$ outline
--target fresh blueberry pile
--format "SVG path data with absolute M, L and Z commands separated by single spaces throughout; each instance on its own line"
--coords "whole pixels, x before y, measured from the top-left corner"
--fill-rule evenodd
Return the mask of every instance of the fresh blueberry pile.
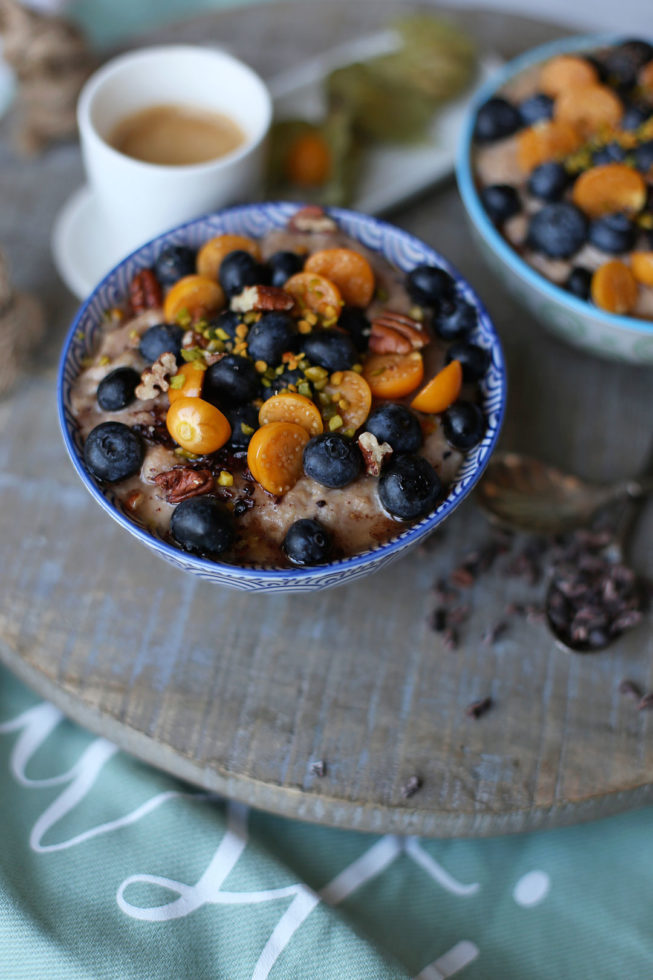
M 504 143 L 522 178 L 480 186 L 479 195 L 489 218 L 531 262 L 536 256 L 573 263 L 562 285 L 571 295 L 590 301 L 609 312 L 635 315 L 640 289 L 653 286 L 653 46 L 646 41 L 629 39 L 604 49 L 557 56 L 539 65 L 538 89 L 518 103 L 506 94 L 492 97 L 477 112 L 474 135 L 479 160 L 489 145 Z M 560 282 L 559 267 L 552 267 L 552 274 Z
M 362 479 L 375 479 L 379 512 L 398 522 L 412 522 L 430 513 L 443 496 L 442 480 L 423 452 L 426 437 L 440 426 L 452 449 L 466 452 L 482 439 L 486 426 L 477 389 L 489 366 L 489 351 L 469 341 L 479 316 L 448 273 L 436 266 L 418 265 L 404 279 L 411 314 L 387 304 L 367 259 L 351 247 L 311 250 L 302 239 L 297 251 L 277 251 L 264 262 L 257 241 L 223 234 L 210 241 L 197 253 L 182 245 L 164 247 L 149 274 L 160 289 L 162 320 L 129 332 L 134 317 L 145 312 L 132 304 L 117 319 L 128 335 L 133 364 L 112 365 L 97 386 L 97 410 L 103 417 L 87 436 L 83 457 L 90 472 L 101 484 L 127 483 L 136 520 L 138 497 L 151 487 L 152 477 L 138 479 L 150 443 L 163 445 L 170 467 L 154 474 L 158 497 L 174 505 L 169 524 L 170 539 L 180 548 L 213 559 L 225 554 L 237 561 L 240 525 L 257 506 L 275 507 L 302 476 L 327 492 L 345 489 Z M 289 524 L 279 550 L 280 558 L 295 565 L 320 565 L 344 554 L 333 528 L 320 519 L 321 499 L 315 513 L 301 514 Z M 426 379 L 421 348 L 440 344 L 442 369 Z

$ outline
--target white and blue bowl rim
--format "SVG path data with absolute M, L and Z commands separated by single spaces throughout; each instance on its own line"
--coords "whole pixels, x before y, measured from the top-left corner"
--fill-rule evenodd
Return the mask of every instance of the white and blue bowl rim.
M 526 283 L 568 309 L 585 317 L 589 316 L 605 326 L 648 335 L 653 334 L 653 322 L 609 313 L 576 297 L 547 279 L 528 264 L 506 241 L 489 218 L 477 191 L 472 167 L 473 133 L 478 109 L 517 74 L 558 54 L 586 50 L 616 43 L 622 40 L 621 36 L 601 34 L 576 36 L 553 41 L 530 50 L 507 63 L 476 91 L 470 102 L 459 144 L 456 162 L 456 174 L 459 190 L 469 216 L 493 251 Z
M 478 326 L 469 338 L 490 351 L 491 364 L 481 384 L 482 404 L 488 425 L 483 440 L 468 453 L 447 496 L 432 513 L 387 542 L 355 556 L 308 568 L 277 568 L 212 561 L 184 552 L 137 525 L 123 513 L 112 496 L 111 487 L 101 490 L 84 466 L 82 440 L 70 406 L 72 386 L 82 367 L 82 359 L 92 352 L 93 342 L 106 309 L 123 306 L 133 274 L 152 265 L 162 248 L 169 244 L 186 244 L 196 248 L 213 235 L 232 232 L 258 237 L 274 228 L 282 228 L 301 205 L 296 203 L 272 202 L 236 206 L 189 221 L 159 236 L 135 250 L 112 269 L 96 287 L 78 311 L 65 340 L 59 366 L 57 395 L 60 423 L 65 444 L 76 472 L 93 498 L 122 528 L 173 563 L 204 578 L 246 588 L 317 587 L 365 574 L 365 568 L 384 564 L 433 530 L 461 503 L 478 481 L 496 444 L 505 412 L 506 370 L 500 342 L 485 308 L 467 282 L 440 254 L 413 236 L 377 218 L 334 207 L 327 209 L 345 233 L 369 248 L 382 254 L 393 264 L 405 272 L 424 262 L 442 267 L 455 279 L 459 292 L 478 310 Z

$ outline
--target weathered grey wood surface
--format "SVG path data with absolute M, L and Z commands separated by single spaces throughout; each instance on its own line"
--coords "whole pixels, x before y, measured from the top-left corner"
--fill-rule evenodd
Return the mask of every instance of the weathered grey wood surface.
M 455 514 L 428 552 L 406 558 L 380 574 L 343 590 L 298 597 L 251 596 L 219 590 L 173 569 L 144 551 L 92 503 L 66 460 L 55 417 L 55 359 L 74 304 L 57 280 L 48 255 L 48 231 L 55 212 L 82 178 L 77 149 L 59 148 L 40 161 L 26 163 L 11 156 L 4 125 L 0 150 L 0 242 L 8 248 L 18 282 L 38 292 L 48 309 L 49 335 L 32 374 L 0 409 L 0 476 L 3 559 L 0 574 L 0 657 L 27 682 L 85 725 L 151 762 L 196 783 L 278 813 L 353 828 L 439 835 L 490 834 L 572 822 L 653 800 L 653 716 L 617 695 L 617 685 L 625 675 L 653 688 L 651 621 L 601 656 L 569 658 L 556 649 L 542 628 L 519 620 L 494 649 L 482 644 L 481 635 L 522 587 L 499 575 L 487 576 L 470 592 L 474 610 L 458 652 L 447 651 L 426 623 L 433 580 L 488 534 L 485 521 L 470 503 Z M 495 283 L 470 243 L 453 182 L 394 215 L 395 221 L 441 249 L 462 269 L 486 300 L 504 339 L 510 370 L 510 401 L 503 446 L 532 452 L 593 479 L 610 479 L 632 473 L 645 456 L 651 432 L 652 371 L 594 361 L 548 337 Z M 168 39 L 219 39 L 269 76 L 297 59 L 385 21 L 396 5 L 330 3 L 284 4 L 231 12 L 166 33 Z M 487 13 L 466 18 L 477 34 L 507 55 L 556 35 L 554 28 Z M 649 511 L 642 524 L 632 562 L 651 573 L 652 515 Z M 497 706 L 478 722 L 465 717 L 465 705 L 489 693 Z M 413 773 L 423 778 L 422 790 L 404 801 L 400 788 Z M 326 777 L 311 775 L 310 762 L 326 759 Z

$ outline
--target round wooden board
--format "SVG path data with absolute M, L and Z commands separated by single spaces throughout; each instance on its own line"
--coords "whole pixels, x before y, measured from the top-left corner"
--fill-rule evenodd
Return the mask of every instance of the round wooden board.
M 271 597 L 222 591 L 167 566 L 130 539 L 94 505 L 72 472 L 57 429 L 54 392 L 58 349 L 74 304 L 58 284 L 48 256 L 47 229 L 55 212 L 82 177 L 78 151 L 66 146 L 28 163 L 9 154 L 6 126 L 0 152 L 0 234 L 20 283 L 37 291 L 47 305 L 50 333 L 35 374 L 0 406 L 3 561 L 0 571 L 0 658 L 26 682 L 76 720 L 153 764 L 211 790 L 287 816 L 350 828 L 443 836 L 493 834 L 562 824 L 615 812 L 653 799 L 653 719 L 616 692 L 625 675 L 653 689 L 650 620 L 602 655 L 571 658 L 558 651 L 543 628 L 519 618 L 494 647 L 482 643 L 483 632 L 501 618 L 507 602 L 534 593 L 514 579 L 490 572 L 461 598 L 473 606 L 457 651 L 448 650 L 426 622 L 434 605 L 431 584 L 489 535 L 485 519 L 468 502 L 427 548 L 362 582 L 321 594 Z M 632 473 L 647 453 L 653 372 L 588 359 L 548 337 L 505 294 L 476 257 L 453 183 L 393 215 L 395 221 L 444 251 L 484 296 L 505 341 L 512 385 L 503 446 L 532 452 L 591 478 L 608 479 Z M 303 56 L 385 23 L 398 4 L 344 4 L 277 4 L 222 13 L 157 35 L 157 39 L 220 41 L 270 76 Z M 560 33 L 530 21 L 485 12 L 464 17 L 476 33 L 506 56 Z M 643 519 L 632 562 L 651 572 L 652 513 Z M 468 703 L 490 694 L 494 708 L 476 722 L 464 713 Z M 424 783 L 416 795 L 404 800 L 401 789 L 413 774 Z M 316 760 L 327 761 L 322 779 L 310 770 Z

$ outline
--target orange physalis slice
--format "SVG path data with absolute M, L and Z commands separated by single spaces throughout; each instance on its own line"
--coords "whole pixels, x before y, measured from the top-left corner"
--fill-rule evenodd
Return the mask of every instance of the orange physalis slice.
M 519 165 L 523 171 L 530 173 L 535 167 L 550 160 L 559 160 L 572 153 L 581 145 L 582 139 L 573 126 L 565 120 L 552 119 L 554 120 L 540 122 L 521 131 L 517 138 L 517 156 Z
M 331 149 L 324 137 L 319 131 L 303 133 L 294 140 L 289 149 L 285 162 L 285 170 L 288 178 L 291 182 L 301 186 L 314 187 L 323 185 L 330 177 L 332 166 L 332 156 Z
M 370 388 L 373 397 L 381 399 L 389 399 L 400 398 L 414 391 L 423 380 L 424 371 L 423 360 L 419 351 L 413 351 L 406 354 L 397 354 L 391 353 L 370 355 L 366 360 L 363 366 L 363 376 Z
M 611 260 L 600 267 L 593 275 L 591 283 L 591 295 L 593 300 L 600 308 L 609 312 L 623 315 L 632 312 L 637 302 L 638 288 L 636 280 L 629 267 L 619 260 Z
M 653 286 L 653 251 L 636 251 L 630 253 L 631 270 L 636 280 L 641 283 L 648 286 Z
M 311 399 L 298 393 L 288 392 L 275 395 L 263 402 L 259 412 L 259 425 L 263 426 L 272 422 L 292 422 L 302 426 L 312 436 L 320 434 L 323 430 L 323 423 L 319 409 Z
M 199 275 L 189 275 L 179 280 L 171 288 L 164 300 L 164 316 L 167 323 L 174 323 L 180 315 L 187 314 L 192 320 L 196 320 L 220 310 L 225 304 L 225 295 L 221 287 L 217 282 Z
M 366 307 L 371 301 L 374 294 L 375 284 L 374 273 L 370 264 L 364 256 L 353 250 L 344 248 L 318 250 L 308 258 L 305 264 L 305 271 L 323 275 L 337 286 L 346 304 L 359 307 Z
M 303 315 L 307 310 L 321 315 L 329 319 L 337 320 L 343 303 L 340 291 L 335 283 L 323 276 L 314 272 L 303 271 L 295 274 L 288 279 L 283 287 L 285 291 L 294 297 L 299 313 Z
M 623 113 L 623 104 L 617 96 L 607 85 L 592 84 L 568 89 L 559 94 L 554 103 L 554 119 L 567 122 L 585 136 L 591 136 L 603 127 L 616 128 L 620 123 Z
M 197 361 L 192 361 L 183 364 L 178 370 L 176 375 L 172 378 L 168 392 L 169 400 L 170 404 L 182 397 L 201 397 L 203 383 L 206 366 L 203 362 Z
M 194 397 L 180 397 L 171 404 L 166 417 L 166 426 L 171 436 L 183 449 L 196 454 L 214 453 L 227 442 L 231 435 L 231 427 L 227 419 L 219 409 L 207 401 Z
M 434 414 L 443 412 L 458 398 L 462 385 L 462 367 L 459 361 L 454 359 L 434 376 L 418 393 L 411 402 L 411 407 L 423 413 Z
M 255 431 L 250 441 L 247 456 L 248 466 L 255 480 L 267 491 L 278 496 L 288 492 L 295 484 L 303 473 L 303 454 L 304 448 L 310 437 L 306 429 L 302 426 L 292 422 L 277 421 L 268 423 Z
M 207 278 L 217 281 L 220 266 L 226 255 L 233 251 L 239 250 L 246 251 L 260 262 L 261 255 L 258 243 L 253 239 L 243 236 L 232 234 L 223 234 L 210 239 L 202 246 L 197 255 L 196 266 L 198 274 Z
M 595 67 L 584 58 L 573 55 L 562 54 L 551 59 L 541 67 L 539 79 L 539 87 L 541 91 L 554 98 L 562 93 L 574 88 L 599 82 L 598 73 Z
M 594 167 L 582 173 L 574 183 L 572 197 L 574 204 L 590 217 L 594 218 L 617 212 L 637 213 L 645 206 L 647 192 L 646 182 L 641 174 L 627 165 L 619 163 L 610 163 Z
M 338 413 L 342 419 L 344 430 L 356 430 L 365 422 L 370 412 L 372 400 L 372 394 L 369 384 L 361 375 L 354 371 L 342 371 L 333 373 L 323 390 L 331 399 L 332 404 L 336 405 Z

